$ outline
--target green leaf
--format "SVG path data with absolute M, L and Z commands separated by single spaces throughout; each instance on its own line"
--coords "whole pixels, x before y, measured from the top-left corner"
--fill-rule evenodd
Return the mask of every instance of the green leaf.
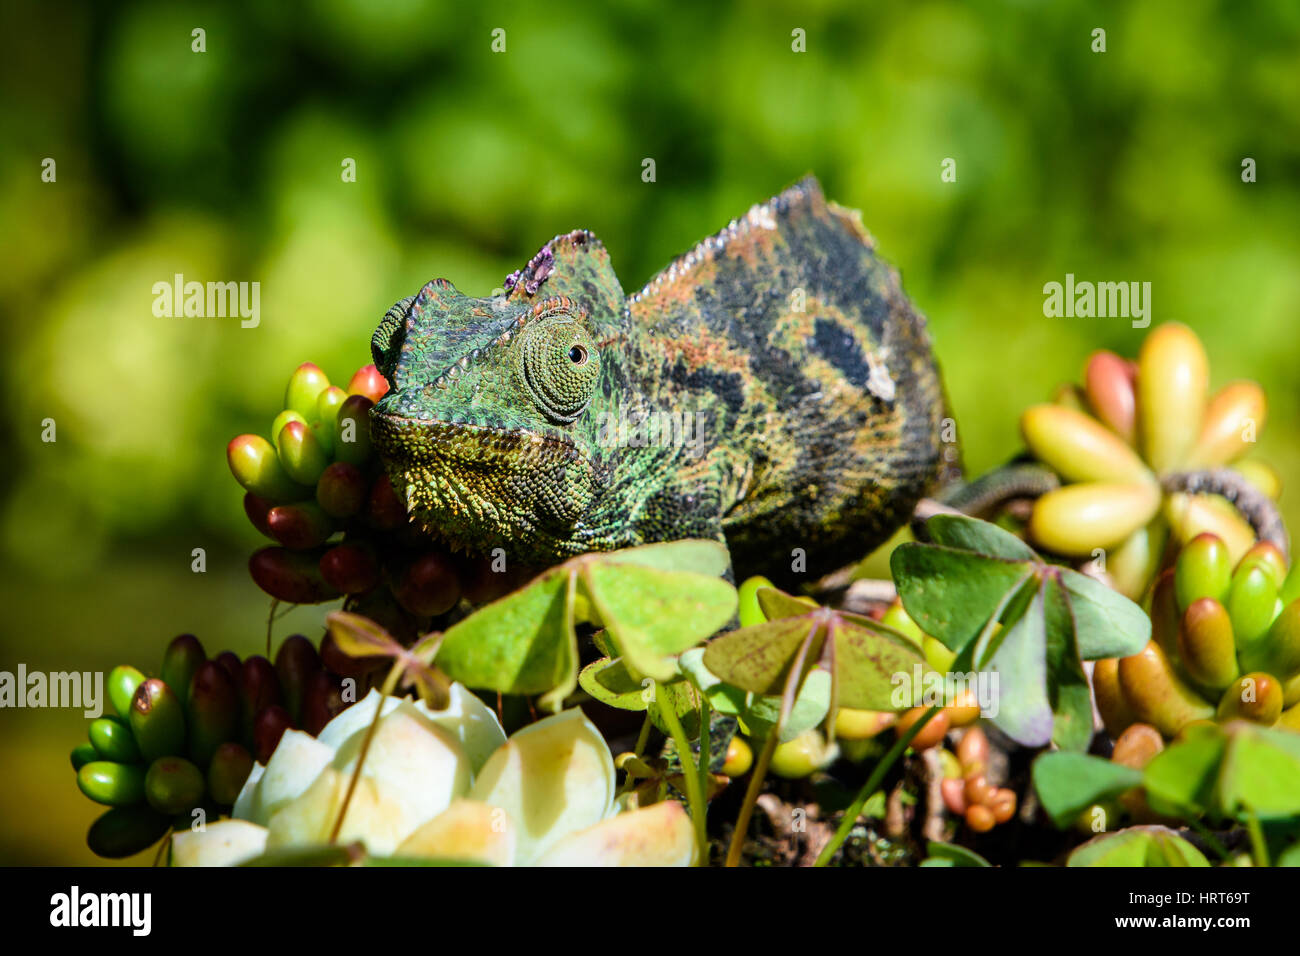
M 998 706 L 996 715 L 990 715 L 990 720 L 1005 733 L 1023 746 L 1034 747 L 1050 743 L 1053 730 L 1053 714 L 1047 687 L 1046 627 L 1044 611 L 1044 587 L 1041 581 L 1025 613 L 996 637 L 996 648 L 985 669 L 997 675 Z
M 891 570 L 905 609 L 921 628 L 955 652 L 960 652 L 976 637 L 1007 594 L 1030 574 L 1032 565 L 939 546 L 904 543 L 895 549 L 891 557 Z
M 830 673 L 822 669 L 814 669 L 806 677 L 789 715 L 781 726 L 777 741 L 783 743 L 793 739 L 805 731 L 821 724 L 827 716 L 830 700 L 832 679 Z M 739 717 L 748 734 L 764 740 L 777 724 L 783 698 L 766 696 L 750 695 L 747 704 Z
M 1078 654 L 1084 660 L 1131 656 L 1144 648 L 1152 635 L 1150 617 L 1134 602 L 1090 577 L 1066 568 L 1057 568 L 1060 579 L 1068 595 L 1074 620 Z
M 703 663 L 717 677 L 734 686 L 760 695 L 777 696 L 782 694 L 791 667 L 804 641 L 808 639 L 815 624 L 808 616 L 793 618 L 782 618 L 714 637 L 705 648 Z M 826 636 L 826 628 L 818 627 L 808 659 L 816 660 Z
M 544 574 L 524 588 L 485 606 L 446 631 L 435 660 L 450 676 L 472 688 L 515 694 L 537 694 L 547 692 L 576 678 L 577 662 L 570 649 L 566 626 L 568 585 L 573 572 L 564 565 Z
M 677 674 L 676 665 L 669 657 L 694 646 L 724 627 L 736 612 L 737 592 L 729 583 L 718 578 L 692 572 L 663 570 L 654 566 L 622 561 L 588 561 L 582 565 L 581 581 L 587 595 L 597 609 L 615 646 L 632 669 L 662 682 Z
M 1075 849 L 1068 859 L 1067 866 L 1144 867 L 1208 867 L 1209 863 L 1199 850 L 1172 830 L 1162 826 L 1135 826 L 1096 837 Z
M 1300 841 L 1283 850 L 1276 860 L 1274 865 L 1278 867 L 1300 867 Z
M 1227 739 L 1217 727 L 1191 734 L 1163 749 L 1145 767 L 1143 773 L 1144 785 L 1151 802 L 1198 814 L 1206 812 L 1215 804 L 1214 791 Z
M 806 615 L 818 605 L 810 599 L 795 597 L 773 587 L 766 587 L 757 589 L 756 598 L 765 618 L 769 621 Z
M 834 665 L 838 706 L 856 709 L 890 711 L 897 709 L 893 702 L 896 675 L 903 674 L 911 681 L 915 666 L 925 669 L 923 656 L 914 644 L 889 629 L 863 619 L 852 620 L 843 617 L 833 628 L 831 647 Z
M 1033 784 L 1044 810 L 1058 828 L 1067 828 L 1088 806 L 1105 801 L 1143 783 L 1143 775 L 1141 771 L 1094 756 L 1067 752 L 1053 752 L 1040 755 L 1031 767 Z
M 691 739 L 697 738 L 699 731 L 699 693 L 689 681 L 677 680 L 672 682 L 657 682 L 654 686 L 654 693 L 647 708 L 652 723 L 662 732 L 667 735 L 671 735 L 671 729 L 663 717 L 661 710 L 667 705 L 672 705 L 686 736 Z
M 730 558 L 727 548 L 719 542 L 705 539 L 685 539 L 677 541 L 658 543 L 624 549 L 603 555 L 600 560 L 606 563 L 636 564 L 667 571 L 688 572 L 719 578 L 730 568 Z
M 777 696 L 768 697 L 752 694 L 723 681 L 711 672 L 704 663 L 705 648 L 695 648 L 684 653 L 678 658 L 679 665 L 697 689 L 704 693 L 714 711 L 738 718 L 745 733 L 753 737 L 766 738 L 779 717 L 781 698 Z M 783 742 L 793 739 L 806 730 L 817 726 L 826 718 L 829 707 L 831 677 L 827 671 L 815 668 L 806 677 L 778 739 Z
M 370 656 L 383 656 L 390 657 L 401 656 L 405 650 L 385 629 L 373 620 L 355 613 L 340 610 L 329 613 L 326 618 L 328 629 L 339 650 L 351 658 L 362 658 Z
M 926 522 L 926 529 L 935 544 L 1014 561 L 1041 561 L 1038 555 L 1021 539 L 992 523 L 963 515 L 936 514 Z
M 631 711 L 645 711 L 653 694 L 650 678 L 638 678 L 630 673 L 621 658 L 603 658 L 585 666 L 579 675 L 579 685 L 595 699 L 614 708 Z
M 1088 748 L 1094 733 L 1091 689 L 1076 649 L 1073 620 L 1064 589 L 1056 579 L 1048 577 L 1043 581 L 1048 695 L 1053 712 L 1052 742 L 1061 750 L 1083 752 Z
M 1300 736 L 1290 731 L 1274 729 L 1240 721 L 1228 725 L 1226 732 L 1228 738 L 1220 771 L 1217 792 L 1220 812 L 1235 815 L 1252 812 L 1264 821 L 1300 815 Z
M 937 841 L 929 841 L 927 845 L 927 859 L 922 862 L 921 866 L 991 867 L 990 863 L 983 857 L 977 853 L 959 845 Z

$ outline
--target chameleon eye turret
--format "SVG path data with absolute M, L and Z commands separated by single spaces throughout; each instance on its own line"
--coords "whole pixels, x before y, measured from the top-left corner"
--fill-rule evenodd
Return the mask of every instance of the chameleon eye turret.
M 594 393 L 600 375 L 599 360 L 592 338 L 579 323 L 556 320 L 526 329 L 517 344 L 519 377 L 544 415 L 558 423 L 572 423 L 587 407 Z

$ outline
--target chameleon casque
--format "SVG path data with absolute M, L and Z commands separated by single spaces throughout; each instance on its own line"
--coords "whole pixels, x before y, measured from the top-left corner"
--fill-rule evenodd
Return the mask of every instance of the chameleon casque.
M 762 573 L 788 584 L 792 549 L 804 549 L 808 580 L 866 555 L 901 525 L 938 474 L 944 400 L 924 320 L 904 297 L 896 272 L 879 259 L 857 213 L 827 202 L 816 179 L 804 179 L 682 255 L 634 295 L 626 296 L 602 243 L 587 230 L 558 235 L 506 281 L 504 295 L 470 298 L 439 278 L 390 309 L 372 338 L 373 358 L 392 388 L 372 411 L 372 434 L 394 486 L 416 524 L 452 545 L 482 554 L 498 546 L 520 561 L 541 566 L 577 554 L 689 537 L 726 541 L 736 574 Z

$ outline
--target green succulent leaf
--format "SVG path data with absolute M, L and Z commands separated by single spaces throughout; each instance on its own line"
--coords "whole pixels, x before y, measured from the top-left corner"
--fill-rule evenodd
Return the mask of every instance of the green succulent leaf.
M 1058 828 L 1067 828 L 1088 806 L 1106 801 L 1134 787 L 1142 785 L 1143 775 L 1141 771 L 1091 755 L 1057 751 L 1040 755 L 1033 764 L 1032 779 L 1035 790 L 1045 811 Z
M 1067 862 L 1067 866 L 1142 867 L 1209 867 L 1209 862 L 1197 848 L 1169 828 L 1161 826 L 1135 826 L 1099 836 L 1081 845 L 1072 852 Z

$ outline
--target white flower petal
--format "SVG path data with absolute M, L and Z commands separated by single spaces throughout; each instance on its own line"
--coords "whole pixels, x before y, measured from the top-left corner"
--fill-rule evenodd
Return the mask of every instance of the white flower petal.
M 187 830 L 177 831 L 172 838 L 172 866 L 232 866 L 257 856 L 264 852 L 268 834 L 267 828 L 243 820 L 227 819 L 208 825 L 202 831 Z
M 605 818 L 611 809 L 614 792 L 615 773 L 611 754 L 602 736 L 579 709 L 575 708 L 537 722 L 517 732 L 490 757 L 470 792 L 471 798 L 494 807 L 503 807 L 518 830 L 517 864 L 526 865 L 565 836 L 590 826 Z
M 395 825 L 399 840 L 446 809 L 456 797 L 469 791 L 471 776 L 469 762 L 452 734 L 429 722 L 410 701 L 402 701 L 391 713 L 381 719 L 363 765 L 362 778 L 374 781 L 379 799 L 401 807 L 401 826 Z M 351 776 L 364 741 L 364 734 L 352 736 L 337 752 L 331 766 L 346 778 Z M 391 852 L 392 848 L 380 849 L 367 840 L 367 846 L 376 852 Z
M 537 866 L 623 866 L 627 867 L 670 866 L 684 867 L 692 865 L 697 859 L 697 850 L 690 816 L 677 801 L 666 800 L 645 808 L 619 814 L 562 839 L 536 861 Z
M 432 710 L 421 700 L 411 702 L 416 711 L 432 725 L 449 732 L 457 739 L 476 773 L 485 764 L 491 753 L 505 742 L 506 736 L 494 712 L 462 684 L 452 683 L 449 706 L 443 710 Z M 372 720 L 381 695 L 373 688 L 367 696 L 332 719 L 318 735 L 320 741 L 337 749 L 366 729 Z M 398 707 L 404 698 L 386 697 L 381 711 L 385 717 Z
M 231 814 L 233 818 L 248 820 L 251 816 L 255 802 L 258 785 L 266 769 L 265 765 L 255 762 L 249 776 L 246 780 L 233 806 Z
M 509 866 L 513 863 L 517 839 L 515 830 L 505 810 L 460 797 L 447 810 L 418 828 L 397 847 L 396 856 L 415 856 L 483 863 L 496 866 Z
M 263 825 L 267 824 L 277 811 L 303 793 L 335 755 L 334 749 L 303 732 L 290 729 L 284 733 L 271 758 L 247 799 L 240 817 Z
M 274 815 L 270 821 L 267 848 L 317 845 L 328 842 L 350 780 L 350 774 L 343 774 L 333 768 L 326 768 L 305 792 Z M 408 808 L 390 793 L 385 793 L 377 782 L 363 775 L 358 781 L 348 805 L 348 811 L 338 836 L 339 844 L 361 841 L 372 854 L 389 854 L 418 823 L 410 818 Z

